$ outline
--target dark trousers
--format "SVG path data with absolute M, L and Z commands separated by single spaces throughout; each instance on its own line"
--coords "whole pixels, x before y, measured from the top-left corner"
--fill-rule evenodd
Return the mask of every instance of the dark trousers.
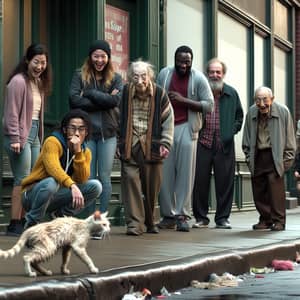
M 209 202 L 209 197 L 211 174 L 212 167 L 214 172 L 215 185 L 216 201 L 217 209 L 216 207 L 215 222 L 217 223 L 228 219 L 230 215 L 232 206 L 234 189 L 235 156 L 234 145 L 233 143 L 229 152 L 225 154 L 222 149 L 217 149 L 214 144 L 211 150 L 198 143 L 197 150 L 196 170 L 193 193 L 193 212 L 194 216 L 197 221 L 205 220 L 209 221 L 207 216 L 209 209 L 208 200 Z
M 153 227 L 155 219 L 159 219 L 154 216 L 154 208 L 158 201 L 158 196 L 161 185 L 162 177 L 162 163 L 151 163 L 146 161 L 140 144 L 138 143 L 132 150 L 132 156 L 130 161 L 123 161 L 121 168 L 121 187 L 122 199 L 124 206 L 125 220 L 128 228 L 135 228 L 142 232 L 143 232 L 145 224 L 147 228 Z
M 261 222 L 270 223 L 268 224 L 279 223 L 285 225 L 286 220 L 285 207 L 285 192 L 284 177 L 280 177 L 277 173 L 275 169 L 271 148 L 267 150 L 258 150 L 255 159 L 255 167 L 254 176 L 251 177 L 254 202 L 257 210 L 260 216 L 259 219 Z

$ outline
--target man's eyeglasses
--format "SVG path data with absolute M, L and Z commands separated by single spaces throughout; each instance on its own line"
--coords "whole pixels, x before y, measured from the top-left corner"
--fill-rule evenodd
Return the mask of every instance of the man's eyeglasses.
M 262 102 L 265 104 L 269 103 L 269 98 L 268 97 L 265 97 L 261 98 L 255 98 L 255 102 L 256 104 L 260 104 Z
M 68 125 L 70 126 L 67 126 L 68 131 L 72 134 L 76 133 L 77 129 L 79 132 L 79 133 L 83 133 L 85 132 L 87 128 L 84 126 L 79 126 L 79 127 L 72 125 Z

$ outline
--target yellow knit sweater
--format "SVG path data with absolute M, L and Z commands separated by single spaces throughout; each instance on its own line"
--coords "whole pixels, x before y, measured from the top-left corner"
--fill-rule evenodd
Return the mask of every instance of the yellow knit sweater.
M 74 183 L 83 183 L 89 179 L 90 173 L 91 151 L 87 148 L 81 152 L 75 154 L 73 165 L 73 173 L 72 178 L 65 172 L 60 163 L 60 158 L 63 154 L 63 147 L 58 139 L 53 136 L 51 136 L 46 139 L 44 143 L 40 154 L 32 170 L 31 174 L 24 178 L 21 184 L 22 186 L 22 190 L 26 189 L 26 187 L 32 184 L 48 177 L 52 177 L 59 183 L 63 186 L 69 188 Z

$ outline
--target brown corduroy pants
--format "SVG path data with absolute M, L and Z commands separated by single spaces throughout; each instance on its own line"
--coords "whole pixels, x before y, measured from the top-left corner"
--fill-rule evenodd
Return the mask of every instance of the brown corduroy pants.
M 145 161 L 145 157 L 139 142 L 138 144 L 133 147 L 130 161 L 122 161 L 121 172 L 121 195 L 124 206 L 125 220 L 128 228 L 136 228 L 139 232 L 144 232 L 144 224 L 147 228 L 151 228 L 154 224 L 154 220 L 157 219 L 154 215 L 154 208 L 158 201 L 158 195 L 160 190 L 162 178 L 162 162 L 153 163 Z
M 271 224 L 275 223 L 279 223 L 285 226 L 286 221 L 285 200 L 285 192 L 284 177 L 280 177 L 276 171 L 275 168 L 271 149 L 264 150 L 258 150 L 255 160 L 255 169 L 254 176 L 251 178 L 253 194 L 255 205 L 260 216 L 260 221 Z

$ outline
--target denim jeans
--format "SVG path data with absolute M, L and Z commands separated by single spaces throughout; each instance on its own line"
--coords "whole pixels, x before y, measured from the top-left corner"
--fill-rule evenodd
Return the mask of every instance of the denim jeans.
M 30 190 L 22 192 L 22 200 L 23 206 L 27 213 L 25 216 L 27 223 L 40 223 L 47 213 L 55 212 L 60 215 L 72 216 L 78 214 L 82 210 L 75 210 L 72 206 L 72 197 L 71 190 L 64 187 L 60 187 L 59 183 L 52 177 L 48 177 L 36 183 Z M 83 195 L 85 200 L 85 207 L 87 206 L 97 199 L 101 193 L 102 189 L 101 183 L 97 180 L 89 180 L 85 183 L 81 184 L 77 184 Z
M 39 120 L 33 120 L 31 129 L 28 137 L 24 147 L 19 154 L 12 151 L 10 147 L 11 142 L 9 136 L 4 136 L 4 147 L 7 153 L 10 163 L 11 168 L 14 178 L 14 186 L 20 186 L 22 179 L 29 175 L 32 168 L 37 159 L 40 152 L 40 141 L 38 136 L 39 130 Z
M 103 191 L 100 196 L 100 211 L 105 213 L 108 209 L 109 202 L 111 198 L 112 189 L 111 180 L 111 175 L 113 164 L 116 148 L 116 137 L 112 137 L 105 140 L 100 139 L 94 140 L 96 139 L 89 140 L 87 145 L 92 153 L 91 169 L 91 173 L 90 178 L 94 179 L 97 178 L 97 173 L 100 181 L 102 183 Z

